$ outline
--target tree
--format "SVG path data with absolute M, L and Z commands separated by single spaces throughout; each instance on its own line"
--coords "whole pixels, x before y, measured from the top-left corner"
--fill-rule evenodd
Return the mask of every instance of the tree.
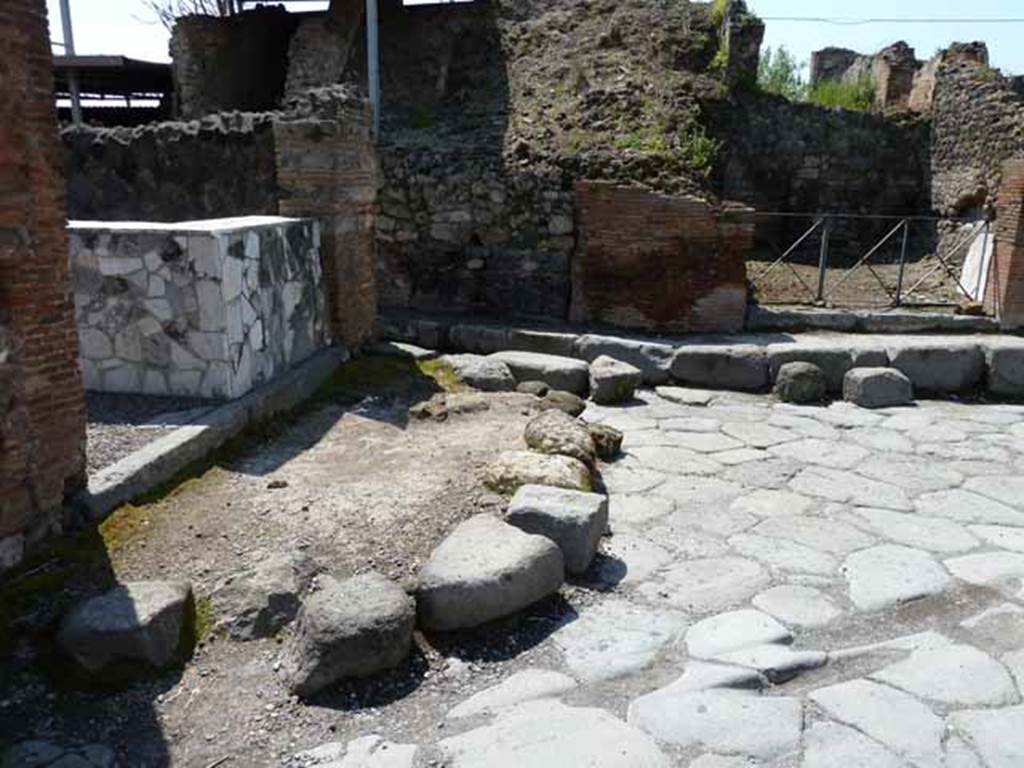
M 769 47 L 765 48 L 760 58 L 758 70 L 758 85 L 763 91 L 780 95 L 791 100 L 798 101 L 807 99 L 808 87 L 803 78 L 803 71 L 806 65 L 798 62 L 785 46 L 780 46 L 774 51 Z
M 242 0 L 142 0 L 145 7 L 155 14 L 158 19 L 166 28 L 170 30 L 178 17 L 189 15 L 228 16 L 240 13 L 242 9 Z

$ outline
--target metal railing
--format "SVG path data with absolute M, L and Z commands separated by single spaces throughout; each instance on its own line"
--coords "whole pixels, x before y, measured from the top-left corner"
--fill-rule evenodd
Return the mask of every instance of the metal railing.
M 969 251 L 980 238 L 987 248 L 990 232 L 990 221 L 913 216 L 776 213 L 755 212 L 738 215 L 754 218 L 756 229 L 754 254 L 748 263 L 748 278 L 763 303 L 809 303 L 821 306 L 870 305 L 881 303 L 885 307 L 954 305 L 966 297 L 983 303 L 986 280 L 981 280 L 981 294 L 966 287 L 960 273 Z M 923 300 L 916 293 L 938 275 L 955 285 Z M 799 295 L 786 294 L 773 297 L 772 282 L 786 271 Z M 854 287 L 850 282 L 866 272 L 873 278 L 870 291 L 862 281 Z M 843 231 L 843 248 L 836 247 L 836 231 Z M 840 296 L 843 287 L 851 288 L 853 296 Z M 809 221 L 809 225 L 792 226 L 801 220 Z

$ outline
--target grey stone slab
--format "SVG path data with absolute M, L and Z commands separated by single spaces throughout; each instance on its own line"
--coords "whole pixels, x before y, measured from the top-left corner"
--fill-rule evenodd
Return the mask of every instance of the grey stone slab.
M 770 489 L 774 490 L 783 489 L 800 473 L 804 465 L 792 459 L 774 457 L 751 463 L 745 463 L 727 468 L 721 475 L 723 479 L 751 488 Z
M 882 537 L 896 543 L 941 553 L 954 553 L 972 549 L 980 542 L 962 526 L 943 518 L 930 518 L 915 514 L 906 514 L 883 509 L 857 508 L 854 512 L 855 519 L 862 520 L 860 524 Z
M 658 691 L 636 699 L 630 704 L 628 718 L 630 723 L 646 731 L 662 741 L 684 747 L 700 745 L 708 749 L 729 753 L 740 753 L 763 759 L 778 758 L 798 753 L 803 718 L 802 705 L 800 699 L 777 696 L 764 696 L 754 693 L 730 690 L 713 689 L 702 691 Z
M 716 346 L 712 345 L 687 345 L 677 349 L 671 365 L 671 374 L 674 379 L 686 385 L 745 391 L 760 391 L 767 388 L 769 381 L 768 363 L 763 348 L 751 345 Z
M 887 686 L 863 680 L 854 680 L 816 690 L 808 697 L 837 720 L 853 727 L 884 745 L 901 757 L 920 768 L 941 768 L 943 756 L 941 743 L 944 731 L 943 722 L 925 705 L 910 695 Z
M 482 391 L 512 391 L 516 385 L 516 380 L 508 366 L 500 361 L 485 356 L 472 354 L 453 354 L 444 356 L 441 360 L 450 366 L 458 378 L 469 386 Z
M 1024 608 L 1009 602 L 987 608 L 961 622 L 960 626 L 970 634 L 971 638 L 984 644 L 1005 650 L 1013 650 L 1024 647 Z
M 839 440 L 842 434 L 833 425 L 819 421 L 807 415 L 795 415 L 788 413 L 780 413 L 776 412 L 771 415 L 767 423 L 773 426 L 787 429 L 802 436 L 807 437 L 828 440 Z
M 604 495 L 543 486 L 527 485 L 520 488 L 510 502 L 505 517 L 506 522 L 527 533 L 545 536 L 556 544 L 562 552 L 567 573 L 580 574 L 586 571 L 594 557 L 601 539 L 608 526 L 608 502 Z
M 994 710 L 980 710 L 956 712 L 950 716 L 950 725 L 963 735 L 977 750 L 988 768 L 1018 768 L 1024 764 L 1024 705 Z
M 1000 663 L 981 651 L 969 645 L 951 645 L 940 648 L 917 650 L 905 659 L 890 665 L 872 674 L 872 678 L 901 689 L 922 698 L 949 704 L 971 706 L 1004 706 L 1017 703 L 1019 699 L 1016 687 L 1008 672 Z
M 1024 528 L 1018 528 L 1005 526 L 983 525 L 973 525 L 967 527 L 970 532 L 991 545 L 1004 549 L 1020 552 L 1024 552 Z
M 734 466 L 751 462 L 767 460 L 771 455 L 762 450 L 749 448 L 742 448 L 710 454 L 710 458 L 726 466 Z
M 735 500 L 730 507 L 731 512 L 750 514 L 760 517 L 773 517 L 793 515 L 801 515 L 810 510 L 816 502 L 805 496 L 785 490 L 759 489 L 741 497 Z
M 666 482 L 667 477 L 664 473 L 628 467 L 623 465 L 614 465 L 603 468 L 601 478 L 607 492 L 612 495 L 617 494 L 634 494 L 647 492 Z
M 987 372 L 986 387 L 988 392 L 1000 397 L 1018 398 L 1024 396 L 1024 346 L 1015 339 L 1013 343 L 1001 343 L 990 341 L 984 345 L 984 350 Z
M 942 342 L 928 342 L 915 339 L 889 347 L 888 353 L 891 365 L 905 374 L 919 392 L 946 394 L 969 391 L 977 387 L 981 382 L 985 366 L 981 349 L 975 343 L 950 341 Z
M 506 364 L 518 381 L 543 381 L 554 389 L 585 395 L 589 387 L 589 367 L 586 362 L 571 358 L 532 352 L 514 351 L 493 352 L 490 357 Z
M 751 534 L 737 534 L 728 539 L 729 545 L 739 554 L 756 559 L 771 569 L 791 572 L 829 576 L 835 573 L 839 566 L 837 560 L 829 554 L 791 541 Z
M 1024 476 L 1019 475 L 995 476 L 969 479 L 964 485 L 964 489 L 1001 502 L 1009 506 L 1024 508 Z
M 505 327 L 463 323 L 450 326 L 448 333 L 448 339 L 451 345 L 457 350 L 481 354 L 489 354 L 508 348 L 508 331 Z
M 661 498 L 648 494 L 622 494 L 614 493 L 609 496 L 609 515 L 613 531 L 621 524 L 629 526 L 640 526 L 646 523 L 666 516 L 674 510 L 674 505 L 670 500 Z
M 916 450 L 914 443 L 902 432 L 879 427 L 853 429 L 848 432 L 847 437 L 857 444 L 873 451 L 880 451 L 890 453 L 912 453 Z
M 711 512 L 718 514 L 719 509 L 725 508 L 743 493 L 743 488 L 735 483 L 713 477 L 683 476 L 669 479 L 652 490 L 653 495 L 669 499 L 675 503 L 677 511 L 704 514 Z M 725 528 L 715 528 L 716 532 L 723 531 L 736 532 L 727 519 L 722 519 Z
M 754 606 L 790 625 L 812 628 L 826 626 L 843 614 L 825 593 L 812 587 L 791 584 L 774 587 L 755 596 L 752 601 Z
M 651 385 L 663 385 L 669 380 L 669 372 L 675 348 L 669 344 L 617 337 L 586 334 L 578 338 L 575 345 L 575 355 L 591 362 L 604 354 L 630 364 L 641 371 L 644 383 Z
M 883 417 L 850 403 L 844 402 L 836 402 L 823 409 L 818 409 L 815 414 L 815 418 L 839 428 L 849 429 L 850 428 L 875 426 L 881 423 Z
M 696 559 L 723 556 L 730 552 L 724 538 L 706 531 L 696 526 L 691 518 L 671 516 L 652 526 L 643 533 L 673 553 L 675 560 L 684 559 Z
M 886 483 L 865 478 L 855 473 L 823 467 L 808 467 L 797 474 L 789 483 L 789 488 L 793 491 L 838 502 L 847 502 L 861 506 L 879 507 L 907 511 L 913 509 L 912 503 L 904 490 Z
M 518 611 L 558 590 L 564 578 L 564 562 L 561 550 L 546 537 L 528 534 L 487 514 L 481 514 L 463 522 L 436 548 L 420 572 L 416 594 L 419 624 L 427 629 L 450 630 L 475 626 Z
M 818 551 L 841 555 L 870 546 L 875 543 L 875 538 L 852 526 L 842 522 L 826 518 L 800 515 L 778 515 L 763 521 L 753 528 L 751 532 L 762 536 L 791 540 Z
M 621 722 L 604 710 L 569 707 L 550 699 L 524 703 L 501 714 L 492 724 L 438 742 L 447 764 L 454 768 L 521 768 L 528 765 L 537 768 L 561 768 L 565 766 L 586 766 L 590 768 L 671 768 L 672 763 L 649 736 Z
M 907 764 L 892 752 L 877 742 L 852 728 L 830 722 L 818 722 L 806 730 L 804 738 L 805 745 L 802 768 L 903 768 Z
M 688 629 L 685 638 L 688 651 L 691 657 L 708 659 L 732 651 L 748 647 L 771 643 L 790 643 L 793 637 L 789 631 L 767 614 L 751 609 L 742 609 L 723 613 L 701 620 Z
M 919 598 L 942 593 L 951 587 L 951 579 L 941 565 L 925 552 L 898 545 L 881 545 L 853 553 L 846 559 L 843 568 L 848 583 L 850 598 L 859 609 L 866 611 L 880 610 Z
M 637 466 L 642 469 L 651 470 L 671 475 L 709 475 L 716 474 L 722 469 L 722 465 L 713 459 L 688 448 L 664 446 L 629 448 L 628 455 L 636 459 Z
M 649 608 L 616 598 L 611 598 L 581 611 L 577 618 L 557 630 L 553 635 L 554 642 L 561 651 L 570 670 L 582 681 L 591 682 L 616 678 L 636 673 L 653 663 L 662 650 L 679 642 L 687 624 L 687 617 L 679 611 Z
M 714 433 L 698 432 L 688 433 L 675 430 L 672 434 L 673 445 L 703 453 L 709 453 L 737 449 L 745 445 L 740 441 L 722 434 Z
M 577 683 L 573 678 L 555 671 L 539 669 L 527 669 L 515 673 L 498 684 L 487 688 L 475 694 L 449 711 L 447 717 L 451 719 L 456 719 L 486 714 L 493 714 L 525 702 L 539 699 L 556 698 L 577 688 Z
M 866 408 L 881 408 L 902 405 L 912 402 L 914 398 L 913 382 L 902 372 L 893 368 L 878 367 L 880 368 L 854 368 L 845 375 L 842 388 L 844 401 Z
M 917 498 L 914 505 L 917 512 L 924 516 L 941 517 L 964 523 L 982 523 L 1024 526 L 1024 513 L 987 497 L 961 489 L 954 489 L 921 495 Z
M 796 441 L 776 445 L 768 449 L 770 453 L 783 458 L 789 458 L 807 464 L 811 464 L 838 469 L 850 469 L 869 456 L 869 451 L 862 447 L 846 443 L 823 440 L 812 438 L 806 438 Z
M 574 334 L 561 332 L 511 328 L 508 332 L 508 349 L 519 351 L 535 352 L 565 357 L 575 357 L 575 347 L 578 337 Z
M 666 603 L 675 607 L 697 613 L 704 613 L 714 610 L 721 610 L 745 601 L 768 585 L 767 571 L 755 561 L 738 557 L 714 557 L 696 559 L 678 563 L 664 568 L 660 581 L 648 581 L 638 587 L 639 592 L 650 599 Z
M 718 432 L 721 428 L 721 423 L 716 419 L 704 417 L 685 416 L 687 417 L 673 417 L 660 422 L 660 429 L 667 431 L 698 432 Z
M 603 543 L 603 552 L 607 559 L 598 563 L 598 581 L 615 585 L 627 585 L 644 581 L 674 559 L 673 554 L 659 543 L 639 535 L 628 533 L 616 533 Z
M 1020 585 L 1024 577 L 1024 553 L 998 551 L 965 555 L 943 561 L 946 567 L 956 578 L 974 585 L 1004 588 L 1011 594 L 1020 594 Z
M 955 487 L 961 484 L 965 478 L 960 473 L 933 459 L 926 457 L 896 453 L 888 454 L 883 453 L 874 455 L 862 462 L 857 468 L 858 473 L 875 480 L 879 480 L 904 489 L 914 494 L 936 491 Z
M 800 439 L 799 435 L 782 428 L 756 422 L 754 423 L 732 423 L 724 425 L 722 432 L 731 437 L 741 441 L 751 448 L 768 448 L 772 446 Z

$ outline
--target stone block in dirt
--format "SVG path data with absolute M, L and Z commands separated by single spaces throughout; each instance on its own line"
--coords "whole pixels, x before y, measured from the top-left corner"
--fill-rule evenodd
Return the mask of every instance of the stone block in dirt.
M 906 345 L 894 346 L 889 349 L 890 366 L 904 373 L 917 392 L 937 394 L 951 394 L 971 391 L 981 383 L 984 372 L 984 357 L 978 344 L 959 342 L 937 343 L 933 342 L 909 341 Z
M 568 456 L 575 458 L 590 466 L 594 463 L 596 452 L 594 441 L 585 423 L 559 410 L 548 410 L 533 418 L 526 426 L 524 433 L 525 442 L 530 449 L 541 453 Z
M 617 337 L 588 334 L 578 338 L 576 342 L 576 353 L 579 357 L 592 362 L 602 356 L 608 356 L 632 365 L 641 371 L 643 382 L 650 385 L 666 384 L 669 380 L 669 371 L 674 353 L 676 348 L 670 344 Z
M 471 354 L 455 354 L 443 356 L 442 360 L 450 365 L 459 380 L 471 387 L 483 391 L 510 391 L 516 388 L 516 380 L 508 366 L 502 362 L 486 356 Z
M 559 410 L 572 416 L 578 416 L 583 413 L 586 407 L 586 402 L 581 398 L 573 393 L 562 390 L 549 390 L 542 398 L 540 405 L 541 408 L 551 410 Z
M 563 390 L 582 395 L 587 393 L 589 385 L 589 367 L 586 362 L 572 358 L 533 352 L 517 351 L 501 351 L 488 356 L 507 364 L 517 381 L 539 380 L 548 384 L 552 389 Z
M 395 667 L 405 659 L 410 651 L 415 620 L 415 603 L 398 585 L 377 573 L 371 572 L 340 581 L 328 576 L 318 578 L 318 588 L 303 604 L 296 621 L 294 634 L 287 640 L 281 655 L 281 674 L 290 691 L 305 698 L 345 678 L 364 677 Z
M 768 363 L 763 348 L 752 345 L 695 345 L 681 346 L 676 352 L 671 368 L 672 378 L 686 385 L 716 389 L 747 391 L 759 391 L 767 388 L 769 377 Z
M 58 645 L 88 673 L 98 673 L 111 666 L 122 664 L 140 664 L 159 669 L 171 666 L 191 650 L 191 626 L 194 619 L 194 602 L 191 586 L 185 582 L 159 581 L 141 581 L 122 584 L 99 596 L 89 599 L 70 611 L 62 621 L 57 637 Z
M 811 403 L 820 402 L 826 398 L 829 389 L 827 376 L 818 365 L 809 362 L 795 361 L 782 364 L 778 370 L 775 382 L 774 391 L 777 397 L 785 402 L 794 403 Z
M 253 640 L 272 636 L 294 619 L 301 604 L 301 598 L 320 568 L 314 560 L 303 552 L 273 554 L 261 558 L 250 567 L 229 577 L 216 587 L 211 596 L 219 627 L 226 631 L 231 638 L 238 640 Z
M 591 399 L 595 402 L 601 404 L 613 404 L 627 402 L 632 399 L 636 390 L 642 383 L 642 372 L 637 367 L 608 356 L 600 356 L 590 364 L 590 381 Z
M 594 442 L 597 456 L 604 461 L 610 461 L 619 455 L 624 437 L 623 433 L 618 429 L 602 423 L 588 423 L 587 428 Z
M 420 627 L 431 630 L 446 631 L 472 627 L 512 614 L 556 592 L 564 581 L 564 559 L 561 551 L 549 538 L 526 533 L 490 515 L 481 514 L 463 522 L 436 548 L 420 573 L 416 596 Z
M 527 451 L 509 451 L 498 456 L 484 471 L 484 484 L 497 493 L 512 494 L 521 486 L 530 484 L 545 485 L 584 491 L 591 491 L 593 484 L 592 476 L 588 467 L 582 462 L 572 457 L 559 455 L 549 455 Z
M 856 368 L 848 372 L 844 380 L 843 394 L 846 401 L 868 408 L 876 408 L 903 405 L 913 402 L 914 397 L 914 388 L 910 380 L 901 372 L 892 368 Z
M 505 519 L 510 524 L 528 533 L 545 536 L 558 545 L 564 556 L 566 570 L 571 574 L 578 575 L 585 572 L 596 554 L 600 541 L 608 526 L 608 501 L 604 495 L 542 486 L 529 485 L 521 487 L 510 502 Z

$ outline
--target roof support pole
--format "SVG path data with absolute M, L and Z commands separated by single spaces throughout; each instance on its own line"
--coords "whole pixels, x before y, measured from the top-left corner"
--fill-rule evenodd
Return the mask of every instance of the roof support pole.
M 380 130 L 380 67 L 379 44 L 378 0 L 366 0 L 366 20 L 368 63 L 368 78 L 369 96 L 371 104 L 373 124 L 372 134 L 374 141 L 379 140 Z
M 81 127 L 82 123 L 81 98 L 77 73 L 72 68 L 68 72 L 68 81 L 71 103 L 72 120 L 76 128 Z M 60 6 L 64 43 L 64 49 L 65 55 L 70 57 L 75 55 L 75 51 L 72 22 L 70 13 L 69 0 L 60 0 Z

